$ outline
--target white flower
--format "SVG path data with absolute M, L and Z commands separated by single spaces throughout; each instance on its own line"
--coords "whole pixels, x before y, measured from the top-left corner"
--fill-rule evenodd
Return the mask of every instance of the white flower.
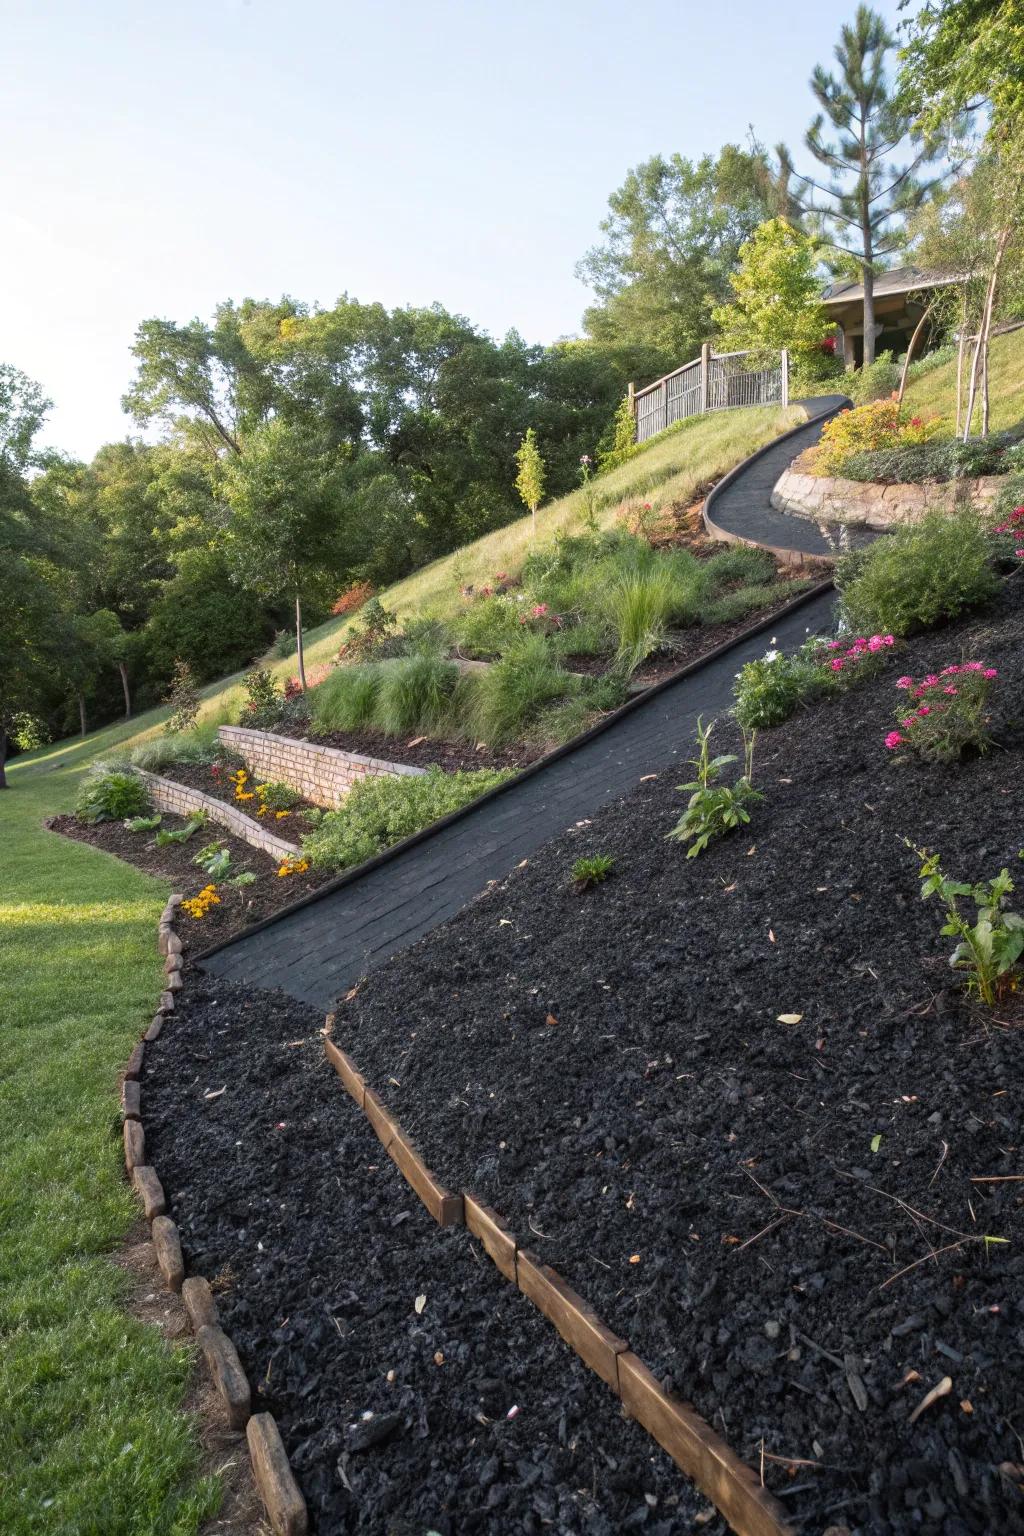
M 767 662 L 773 662 L 779 658 L 780 654 L 779 650 L 770 650 L 765 653 L 764 660 Z

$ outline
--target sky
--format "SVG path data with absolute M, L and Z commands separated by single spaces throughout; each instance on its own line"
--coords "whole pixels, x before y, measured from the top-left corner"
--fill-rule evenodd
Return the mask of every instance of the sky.
M 814 108 L 806 82 L 815 63 L 827 61 L 855 0 L 808 5 L 806 0 L 519 0 L 501 5 L 484 0 L 104 0 L 0 0 L 5 87 L 0 95 L 0 357 L 39 381 L 53 403 L 45 444 L 88 459 L 100 444 L 136 431 L 119 402 L 133 375 L 132 338 L 143 318 L 207 318 L 222 299 L 291 297 L 328 306 L 342 293 L 388 305 L 441 303 L 499 337 L 513 327 L 533 343 L 578 333 L 589 290 L 574 277 L 574 264 L 597 239 L 609 196 L 630 167 L 658 152 L 696 157 L 754 132 L 765 142 L 799 145 Z M 894 24 L 896 0 L 876 5 Z

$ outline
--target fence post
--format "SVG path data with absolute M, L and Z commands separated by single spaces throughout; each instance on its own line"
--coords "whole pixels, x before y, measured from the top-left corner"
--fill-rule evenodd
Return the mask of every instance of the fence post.
M 668 382 L 667 377 L 661 381 L 660 388 L 660 398 L 661 428 L 664 429 L 669 425 L 668 418 Z
M 634 421 L 634 439 L 636 436 L 637 413 L 635 395 L 635 383 L 631 380 L 627 386 L 627 398 L 631 415 Z
M 700 412 L 705 413 L 709 407 L 711 346 L 707 341 L 701 346 L 700 365 Z
M 781 352 L 781 403 L 784 409 L 789 406 L 789 349 L 783 348 Z

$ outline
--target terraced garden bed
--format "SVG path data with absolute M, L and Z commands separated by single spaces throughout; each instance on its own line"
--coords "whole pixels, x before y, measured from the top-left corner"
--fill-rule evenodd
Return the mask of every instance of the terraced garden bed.
M 920 901 L 917 859 L 903 841 L 938 850 L 951 873 L 973 881 L 1019 867 L 1024 611 L 1017 581 L 983 617 L 907 642 L 881 677 L 760 735 L 755 779 L 766 796 L 749 827 L 691 862 L 665 836 L 682 810 L 673 770 L 549 846 L 450 923 L 379 968 L 339 1007 L 335 1034 L 443 1181 L 479 1191 L 756 1467 L 808 1533 L 836 1524 L 862 1536 L 1024 1532 L 1024 1476 L 1018 1408 L 1024 1360 L 1024 1119 L 1021 1083 L 1024 1013 L 1017 993 L 989 1015 L 970 1005 L 950 974 L 938 903 Z M 951 768 L 898 759 L 886 750 L 902 672 L 919 676 L 974 657 L 999 669 L 997 749 Z M 616 860 L 611 879 L 581 896 L 571 886 L 572 862 L 602 852 Z M 738 745 L 724 722 L 715 749 Z

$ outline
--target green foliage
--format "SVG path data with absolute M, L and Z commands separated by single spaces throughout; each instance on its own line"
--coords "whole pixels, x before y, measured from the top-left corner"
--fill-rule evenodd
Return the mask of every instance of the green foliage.
M 459 651 L 466 657 L 487 659 L 500 654 L 516 641 L 519 631 L 519 609 L 510 595 L 496 595 L 473 598 L 458 615 L 454 628 Z
M 515 484 L 520 497 L 535 519 L 536 511 L 543 497 L 545 478 L 545 465 L 538 448 L 534 429 L 530 426 L 521 442 L 516 454 L 517 474 Z
M 663 645 L 671 618 L 677 607 L 677 596 L 671 573 L 666 567 L 626 572 L 609 588 L 606 601 L 606 613 L 616 635 L 615 667 L 624 676 L 630 676 L 644 660 Z
M 273 674 L 268 668 L 252 668 L 244 675 L 243 682 L 246 698 L 240 722 L 255 728 L 264 728 L 278 717 L 283 699 L 282 691 Z
M 146 814 L 150 808 L 150 799 L 143 781 L 135 772 L 109 768 L 99 763 L 82 782 L 75 808 L 76 818 L 85 825 L 92 825 L 109 820 L 122 820 Z
M 714 310 L 713 317 L 721 332 L 721 350 L 750 351 L 756 361 L 778 360 L 779 350 L 787 347 L 796 363 L 815 354 L 831 322 L 821 302 L 821 286 L 818 274 L 818 241 L 798 231 L 783 217 L 761 223 L 740 249 L 738 266 L 730 275 L 733 301 Z
M 133 833 L 141 833 L 154 830 L 160 826 L 162 815 L 158 813 L 150 816 L 137 816 L 126 819 L 123 824 L 127 830 Z
M 202 766 L 208 765 L 216 760 L 219 750 L 216 725 L 205 722 L 186 732 L 151 738 L 140 743 L 131 750 L 130 759 L 132 765 L 145 771 L 160 774 L 166 769 L 180 764 Z
M 978 663 L 954 664 L 917 682 L 901 679 L 907 695 L 895 713 L 900 729 L 887 736 L 886 745 L 892 750 L 904 745 L 928 762 L 950 763 L 958 761 L 969 749 L 983 754 L 993 745 L 991 699 L 997 672 Z
M 776 574 L 774 557 L 766 550 L 738 544 L 724 546 L 700 565 L 708 593 L 716 594 L 736 584 L 760 586 L 773 580 Z
M 192 862 L 199 867 L 214 881 L 218 881 L 226 877 L 231 867 L 231 854 L 222 838 L 206 845 L 193 857 Z
M 679 791 L 691 793 L 686 810 L 667 837 L 690 843 L 686 858 L 693 858 L 705 851 L 710 842 L 750 822 L 749 807 L 765 797 L 751 786 L 755 735 L 744 733 L 745 762 L 743 775 L 730 787 L 717 782 L 724 767 L 738 760 L 734 753 L 711 757 L 708 749 L 715 722 L 705 727 L 701 718 L 697 720 L 698 757 L 690 761 L 695 770 L 695 779 L 678 787 Z
M 259 785 L 257 792 L 259 797 L 261 806 L 269 812 L 290 812 L 300 803 L 301 796 L 292 786 L 280 781 L 268 781 Z
M 203 811 L 196 811 L 189 814 L 181 828 L 171 830 L 162 828 L 156 833 L 155 844 L 158 847 L 184 844 L 198 831 L 206 827 L 208 819 L 207 814 Z
M 734 691 L 734 714 L 742 729 L 750 731 L 778 725 L 791 716 L 800 705 L 806 702 L 821 689 L 820 669 L 800 653 L 790 656 L 776 650 L 769 650 L 765 657 L 745 664 L 738 676 Z
M 982 99 L 992 103 L 991 132 L 994 138 L 1018 133 L 1024 120 L 1024 32 L 1017 7 L 1011 3 L 985 4 L 975 0 L 946 0 L 942 5 L 924 4 L 908 22 L 901 52 L 900 88 L 903 105 L 933 131 L 941 131 L 953 119 Z
M 165 724 L 164 730 L 168 735 L 186 732 L 193 728 L 198 717 L 200 698 L 198 687 L 190 663 L 179 658 L 175 663 L 169 691 L 164 701 L 170 706 L 171 712 Z
M 882 352 L 873 362 L 858 369 L 851 374 L 843 375 L 843 390 L 856 405 L 863 405 L 880 400 L 888 400 L 899 387 L 903 367 L 896 361 L 892 352 L 887 350 Z
M 364 730 L 374 725 L 377 700 L 382 678 L 382 667 L 378 664 L 346 665 L 334 669 L 311 693 L 311 718 L 314 731 L 321 733 Z
M 973 884 L 950 879 L 942 871 L 939 856 L 904 840 L 920 860 L 921 897 L 925 900 L 937 895 L 945 908 L 946 921 L 941 930 L 942 934 L 959 940 L 950 958 L 951 968 L 965 975 L 968 988 L 987 1006 L 994 1007 L 999 995 L 1001 981 L 1015 969 L 1024 950 L 1024 916 L 1006 909 L 1006 901 L 1015 888 L 1006 867 L 995 878 Z M 975 919 L 972 923 L 960 910 L 960 901 L 966 897 L 975 909 Z
M 461 706 L 473 737 L 493 747 L 499 747 L 524 737 L 546 707 L 572 691 L 574 682 L 559 666 L 548 641 L 543 635 L 525 634 L 500 659 L 481 674 L 463 679 Z
M 1008 433 L 998 433 L 985 438 L 972 438 L 965 442 L 958 439 L 897 446 L 855 453 L 843 460 L 842 475 L 856 481 L 898 483 L 946 482 L 957 479 L 1008 474 L 1024 471 L 1024 446 Z
M 707 625 L 730 624 L 748 616 L 773 608 L 796 597 L 808 584 L 807 580 L 766 582 L 727 593 L 708 604 L 701 614 L 701 622 Z
M 256 883 L 257 877 L 254 872 L 246 870 L 236 875 L 229 877 L 226 883 L 236 888 L 243 888 Z
M 848 461 L 856 454 L 920 445 L 928 441 L 938 428 L 938 421 L 906 416 L 894 399 L 884 399 L 842 411 L 824 425 L 814 454 L 814 469 L 821 475 L 843 475 Z
M 572 866 L 571 875 L 575 889 L 580 893 L 607 880 L 614 870 L 615 859 L 608 855 L 599 854 L 577 859 Z
M 550 748 L 565 743 L 589 728 L 603 715 L 618 708 L 627 700 L 626 682 L 620 677 L 607 674 L 603 677 L 582 679 L 574 692 L 542 710 L 530 730 L 530 740 Z
M 303 851 L 314 867 L 340 870 L 362 863 L 373 855 L 415 833 L 479 797 L 509 777 L 507 772 L 478 771 L 448 774 L 433 766 L 424 776 L 408 777 L 381 776 L 363 779 L 352 787 L 339 809 L 322 815 L 313 829 L 302 837 Z
M 446 718 L 459 675 L 458 667 L 434 653 L 422 652 L 382 664 L 380 681 L 374 704 L 374 724 L 390 735 L 428 734 L 438 730 Z
M 930 511 L 920 523 L 903 527 L 875 543 L 868 551 L 845 557 L 836 567 L 836 582 L 841 594 L 843 612 L 854 629 L 892 633 L 900 637 L 949 619 L 992 598 L 999 584 L 991 565 L 987 536 L 975 512 L 969 509 L 951 514 Z
M 598 447 L 599 473 L 607 473 L 634 457 L 640 451 L 636 439 L 636 419 L 632 399 L 627 395 L 620 403 L 616 411 L 611 431 L 611 441 L 606 448 Z

